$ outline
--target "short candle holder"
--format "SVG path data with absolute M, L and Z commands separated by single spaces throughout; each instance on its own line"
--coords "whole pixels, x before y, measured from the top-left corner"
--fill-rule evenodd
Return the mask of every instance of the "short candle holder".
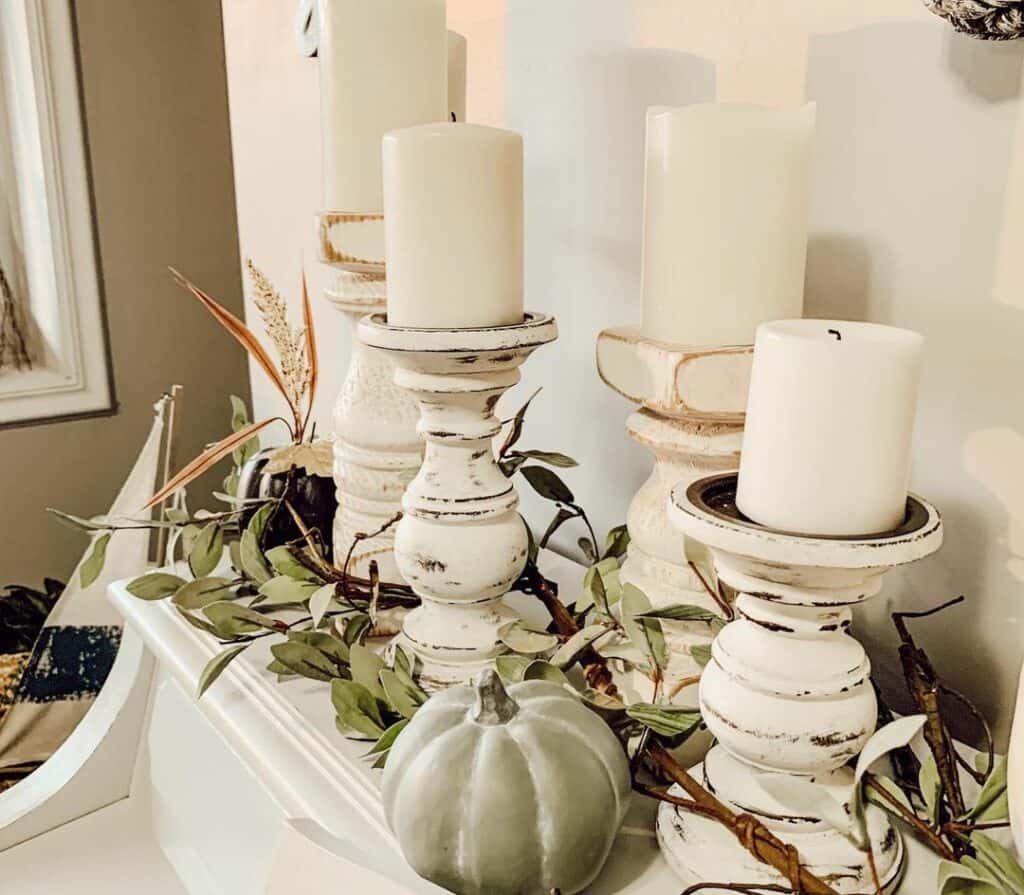
M 818 817 L 797 815 L 768 796 L 757 780 L 766 773 L 807 777 L 829 786 L 840 801 L 849 799 L 853 774 L 845 764 L 858 755 L 877 725 L 877 706 L 865 650 L 849 633 L 851 607 L 878 593 L 886 570 L 927 557 L 942 545 L 942 525 L 936 509 L 917 497 L 908 497 L 906 521 L 895 531 L 861 537 L 813 536 L 768 529 L 745 518 L 735 506 L 736 474 L 708 477 L 674 490 L 668 516 L 679 531 L 710 546 L 720 578 L 738 591 L 736 618 L 718 633 L 700 683 L 700 705 L 704 720 L 717 741 L 703 763 L 689 772 L 738 814 L 751 813 L 782 840 L 796 847 L 808 869 L 844 895 L 866 895 L 876 892 L 867 857 Z M 659 807 L 657 831 L 661 849 L 673 869 L 687 881 L 733 880 L 751 884 L 786 884 L 780 873 L 751 857 L 730 832 L 717 823 L 664 804 Z M 880 882 L 886 894 L 896 890 L 903 870 L 904 844 L 883 810 L 868 806 L 868 832 Z
M 679 346 L 647 339 L 634 327 L 601 331 L 597 341 L 597 364 L 600 377 L 610 387 L 641 407 L 626 420 L 627 434 L 654 455 L 653 472 L 631 501 L 626 518 L 631 543 L 619 577 L 643 590 L 656 608 L 686 602 L 716 611 L 718 608 L 689 564 L 687 546 L 667 519 L 668 495 L 677 484 L 687 485 L 708 474 L 738 468 L 753 346 Z M 709 630 L 705 623 L 663 622 L 670 657 L 664 680 L 669 691 L 676 682 L 697 675 L 700 670 L 688 648 L 707 641 Z M 650 684 L 638 676 L 641 687 Z
M 359 323 L 358 338 L 366 345 L 389 356 L 396 366 L 395 381 L 417 399 L 421 415 L 418 429 L 426 445 L 423 465 L 402 496 L 403 517 L 395 533 L 395 556 L 399 571 L 422 601 L 403 621 L 402 640 L 421 661 L 420 680 L 427 689 L 437 689 L 469 680 L 505 650 L 497 631 L 518 616 L 500 601 L 525 568 L 529 537 L 518 511 L 519 499 L 513 483 L 500 471 L 491 443 L 502 427 L 493 410 L 502 394 L 520 381 L 519 367 L 535 349 L 557 338 L 557 325 L 552 317 L 527 312 L 523 324 L 487 328 L 427 330 L 388 325 L 383 314 L 368 315 Z
M 387 355 L 366 347 L 353 335 L 358 320 L 367 315 L 386 311 L 386 283 L 383 256 L 383 215 L 328 213 L 317 215 L 319 260 L 338 271 L 333 285 L 325 290 L 325 298 L 345 315 L 353 334 L 350 364 L 334 408 L 334 472 L 338 501 L 333 533 L 334 555 L 340 565 L 353 544 L 351 572 L 366 576 L 370 560 L 376 560 L 382 581 L 403 582 L 393 556 L 394 530 L 390 529 L 377 536 L 356 541 L 355 535 L 377 531 L 401 510 L 401 496 L 422 462 L 422 443 L 415 428 L 420 412 L 413 397 L 394 383 L 394 366 Z

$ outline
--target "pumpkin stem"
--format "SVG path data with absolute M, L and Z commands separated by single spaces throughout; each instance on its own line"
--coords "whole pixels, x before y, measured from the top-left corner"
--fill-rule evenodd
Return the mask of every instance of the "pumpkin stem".
M 494 669 L 485 669 L 478 677 L 475 683 L 476 693 L 476 702 L 470 713 L 470 718 L 477 723 L 488 725 L 504 724 L 511 720 L 519 711 L 519 706 L 509 695 L 505 689 L 499 676 Z

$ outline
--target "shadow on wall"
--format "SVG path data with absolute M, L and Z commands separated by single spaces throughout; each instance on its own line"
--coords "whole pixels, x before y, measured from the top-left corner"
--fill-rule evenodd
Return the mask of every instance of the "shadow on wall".
M 638 322 L 640 310 L 640 261 L 646 108 L 651 105 L 682 105 L 714 98 L 715 67 L 707 60 L 674 50 L 628 49 L 628 5 L 617 0 L 565 0 L 556 4 L 534 0 L 509 0 L 506 23 L 506 125 L 522 133 L 525 141 L 526 240 L 526 300 L 529 307 L 555 314 L 561 323 L 559 343 L 535 355 L 523 371 L 528 382 L 506 406 L 543 383 L 545 391 L 532 406 L 523 443 L 561 450 L 578 457 L 582 468 L 565 476 L 591 517 L 599 536 L 624 520 L 628 502 L 650 470 L 650 459 L 629 441 L 622 424 L 631 407 L 599 382 L 593 360 L 597 332 L 604 327 Z M 523 491 L 525 515 L 537 525 L 545 524 L 552 508 Z M 555 545 L 575 552 L 576 531 L 565 531 Z
M 1005 210 L 1015 141 L 1020 153 L 1024 133 L 1018 133 L 1019 93 L 1024 44 L 987 44 L 954 34 L 940 22 L 880 24 L 839 34 L 811 36 L 806 95 L 818 103 L 818 128 L 807 286 L 809 314 L 870 319 L 917 330 L 926 335 L 926 358 L 917 430 L 913 487 L 941 508 L 947 525 L 946 545 L 936 558 L 891 576 L 883 596 L 866 606 L 861 618 L 877 666 L 894 664 L 896 639 L 887 614 L 897 608 L 925 609 L 963 591 L 971 598 L 968 606 L 950 610 L 949 617 L 917 623 L 918 638 L 951 685 L 970 695 L 996 724 L 997 735 L 1005 742 L 1021 653 L 1018 613 L 1024 575 L 1007 544 L 1011 525 L 1024 525 L 1024 503 L 1011 504 L 1003 495 L 1020 494 L 1021 456 L 1010 466 L 1006 452 L 985 448 L 1007 465 L 981 482 L 970 452 L 980 432 L 1003 432 L 1004 446 L 1017 446 L 1024 428 L 1024 407 L 1019 386 L 1024 313 L 993 300 L 993 288 L 1001 247 L 1024 240 L 1024 232 L 1009 232 Z M 891 697 L 903 690 L 891 680 L 883 685 Z

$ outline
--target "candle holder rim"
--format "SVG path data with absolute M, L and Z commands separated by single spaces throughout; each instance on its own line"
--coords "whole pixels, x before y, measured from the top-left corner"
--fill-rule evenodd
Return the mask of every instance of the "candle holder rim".
M 359 321 L 359 337 L 365 344 L 392 351 L 426 353 L 483 353 L 534 348 L 557 339 L 557 323 L 553 316 L 537 312 L 525 311 L 523 322 L 505 325 L 459 328 L 429 328 L 397 326 L 388 323 L 385 312 L 368 314 Z
M 799 564 L 855 568 L 885 567 L 915 561 L 936 551 L 942 542 L 942 522 L 938 509 L 918 496 L 908 493 L 906 515 L 902 524 L 889 531 L 859 535 L 812 534 L 775 529 L 745 517 L 734 504 L 739 472 L 734 471 L 700 478 L 684 489 L 678 487 L 672 490 L 670 513 L 677 520 L 693 520 L 701 529 L 701 534 L 691 533 L 712 548 L 768 561 L 787 561 L 780 553 L 788 547 L 795 555 L 789 560 Z M 711 502 L 717 496 L 717 505 Z
M 629 324 L 604 328 L 598 334 L 598 339 L 614 340 L 636 345 L 643 344 L 650 345 L 683 356 L 698 354 L 705 355 L 710 353 L 719 354 L 752 354 L 754 346 L 752 341 L 744 343 L 713 343 L 675 342 L 654 338 L 643 334 L 639 324 Z

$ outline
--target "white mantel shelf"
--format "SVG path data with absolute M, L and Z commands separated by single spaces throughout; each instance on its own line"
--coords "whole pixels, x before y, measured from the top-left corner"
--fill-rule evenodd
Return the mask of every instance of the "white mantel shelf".
M 270 656 L 267 641 L 259 642 L 233 663 L 200 701 L 194 698 L 200 672 L 220 647 L 213 639 L 185 623 L 167 603 L 146 603 L 131 596 L 122 583 L 111 586 L 110 597 L 126 618 L 128 642 L 139 637 L 156 662 L 135 664 L 152 675 L 147 712 L 136 755 L 125 755 L 122 760 L 136 764 L 130 797 L 0 855 L 0 873 L 19 880 L 19 895 L 54 892 L 42 878 L 34 889 L 25 867 L 40 860 L 39 846 L 58 835 L 64 866 L 72 860 L 77 840 L 86 849 L 105 838 L 100 831 L 129 829 L 152 866 L 132 877 L 131 869 L 143 867 L 137 857 L 99 888 L 75 888 L 76 895 L 134 893 L 141 882 L 168 875 L 180 881 L 180 895 L 257 895 L 268 891 L 268 881 L 281 872 L 282 854 L 293 855 L 297 828 L 337 839 L 344 855 L 370 864 L 392 881 L 388 892 L 438 893 L 442 891 L 416 877 L 405 864 L 386 825 L 378 795 L 379 776 L 362 757 L 369 745 L 346 740 L 335 730 L 333 709 L 325 685 L 299 678 L 281 684 L 265 668 Z M 676 895 L 684 888 L 662 859 L 653 834 L 655 804 L 637 795 L 605 869 L 590 891 L 591 895 Z M 910 841 L 907 877 L 900 892 L 921 895 L 935 891 L 935 862 L 923 846 Z M 544 570 L 568 592 L 582 581 L 582 567 L 549 553 Z M 520 611 L 537 603 L 521 595 L 511 595 Z M 307 882 L 302 866 L 289 879 Z

